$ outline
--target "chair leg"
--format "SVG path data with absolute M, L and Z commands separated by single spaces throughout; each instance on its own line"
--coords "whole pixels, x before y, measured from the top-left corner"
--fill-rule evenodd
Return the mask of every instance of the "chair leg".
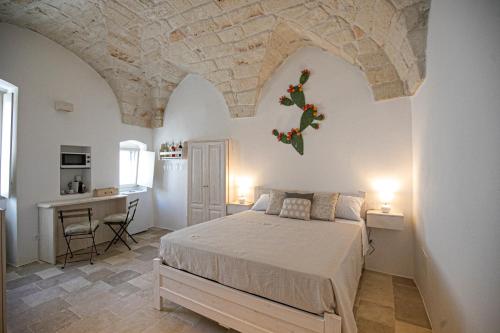
M 126 245 L 126 246 L 130 251 L 131 249 L 130 247 L 125 240 L 121 237 L 126 229 L 125 230 L 126 225 L 122 224 L 116 233 L 116 235 L 118 239 L 114 241 L 116 242 L 115 243 L 119 240 Z
M 119 229 L 118 230 L 118 234 L 120 237 L 123 236 L 124 230 L 124 225 L 120 225 Z M 115 245 L 119 240 L 117 237 L 114 243 Z
M 74 256 L 72 251 L 70 247 L 71 236 L 69 236 L 69 241 L 67 237 L 68 236 L 64 236 L 67 246 L 67 252 L 69 249 L 70 257 L 70 258 L 74 258 L 72 257 Z
M 115 240 L 117 240 L 117 237 L 118 235 L 114 228 L 110 225 L 108 223 L 108 227 L 112 230 L 115 235 L 111 241 L 109 243 L 105 250 L 105 253 L 111 246 L 111 245 L 115 243 Z
M 97 257 L 99 254 L 96 247 L 95 240 L 95 233 L 92 233 L 92 238 L 93 248 L 95 251 Z
M 133 236 L 129 233 L 127 229 L 129 224 L 128 224 L 124 225 L 124 226 L 120 228 L 119 232 L 120 236 L 123 236 L 124 232 L 125 233 L 132 239 L 134 243 L 138 244 L 138 243 Z M 116 244 L 116 241 L 115 242 Z
M 92 248 L 90 252 L 89 255 L 90 253 L 89 264 L 92 265 L 93 265 L 93 260 L 92 262 L 93 254 L 93 250 Z
M 120 235 L 118 235 L 119 239 L 123 242 L 121 243 L 124 243 L 129 250 L 131 250 L 131 247 L 126 243 L 128 242 L 126 242 L 122 239 Z
M 115 235 L 108 245 L 105 251 L 107 251 L 110 247 L 113 244 L 117 244 L 115 243 L 119 241 L 117 240 L 121 240 L 126 246 L 129 250 L 131 250 L 130 246 L 121 238 L 120 233 L 122 232 L 122 228 L 118 229 L 118 231 L 114 229 L 111 225 L 108 225 Z
M 71 251 L 70 248 L 69 242 L 67 238 L 65 237 L 66 242 L 67 244 L 67 248 L 66 250 L 64 263 L 62 267 L 62 269 L 64 269 L 66 265 L 67 261 L 67 257 L 69 252 Z
M 129 222 L 125 224 L 120 228 L 119 232 L 120 236 L 123 236 L 124 232 L 125 233 L 132 239 L 134 243 L 138 244 L 138 243 L 133 236 L 129 233 L 127 229 L 130 224 L 133 221 L 129 221 Z
M 137 245 L 138 243 L 132 235 L 125 229 L 125 231 L 129 238 L 130 237 Z
M 94 251 L 93 246 L 91 243 L 90 250 L 89 255 L 90 253 L 89 264 L 92 265 L 93 265 L 93 255 Z M 94 236 L 92 232 L 91 231 L 92 244 L 94 240 L 93 238 Z

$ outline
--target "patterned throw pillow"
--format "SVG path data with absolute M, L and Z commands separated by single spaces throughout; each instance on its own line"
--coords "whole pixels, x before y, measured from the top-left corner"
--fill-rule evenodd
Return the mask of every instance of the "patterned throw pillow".
M 286 198 L 283 202 L 283 206 L 279 215 L 281 217 L 291 218 L 305 220 L 310 220 L 311 201 L 306 199 L 296 198 Z
M 271 190 L 270 193 L 270 200 L 268 208 L 267 206 L 266 214 L 275 215 L 276 215 L 280 214 L 283 204 L 283 202 L 285 198 L 285 192 L 283 191 L 275 190 Z
M 335 209 L 339 195 L 338 193 L 314 193 L 311 209 L 311 219 L 317 220 L 334 221 L 335 219 Z

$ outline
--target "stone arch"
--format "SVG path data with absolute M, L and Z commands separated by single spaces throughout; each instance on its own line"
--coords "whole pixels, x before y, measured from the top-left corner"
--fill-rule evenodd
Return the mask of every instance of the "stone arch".
M 430 0 L 312 0 L 307 2 L 296 0 L 246 0 L 150 1 L 146 0 L 108 1 L 39 0 L 30 2 L 7 1 L 0 5 L 0 21 L 16 24 L 38 32 L 71 50 L 95 69 L 110 84 L 119 102 L 123 123 L 151 127 L 162 127 L 164 109 L 173 90 L 188 73 L 199 74 L 214 84 L 224 95 L 232 117 L 246 117 L 253 116 L 261 87 L 280 63 L 291 53 L 303 46 L 317 46 L 339 56 L 364 70 L 376 100 L 413 95 L 425 77 L 425 55 L 428 15 Z

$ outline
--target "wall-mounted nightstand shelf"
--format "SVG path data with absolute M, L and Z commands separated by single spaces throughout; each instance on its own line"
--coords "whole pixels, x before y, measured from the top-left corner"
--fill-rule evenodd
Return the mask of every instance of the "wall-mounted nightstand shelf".
M 383 213 L 379 210 L 367 210 L 367 227 L 376 228 L 396 230 L 404 230 L 404 215 L 400 213 L 393 212 L 387 213 Z
M 242 204 L 238 203 L 228 203 L 226 204 L 227 210 L 227 215 L 231 215 L 245 211 L 251 209 L 251 208 L 253 205 L 253 203 L 246 203 Z

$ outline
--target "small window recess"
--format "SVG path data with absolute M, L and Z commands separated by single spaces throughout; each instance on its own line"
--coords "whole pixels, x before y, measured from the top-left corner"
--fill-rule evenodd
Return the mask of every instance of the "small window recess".
M 121 194 L 128 194 L 146 192 L 148 187 L 152 187 L 152 178 L 154 170 L 154 165 L 150 165 L 146 162 L 149 162 L 148 157 L 153 152 L 148 152 L 146 144 L 133 140 L 129 140 L 120 142 L 120 184 L 119 189 Z

